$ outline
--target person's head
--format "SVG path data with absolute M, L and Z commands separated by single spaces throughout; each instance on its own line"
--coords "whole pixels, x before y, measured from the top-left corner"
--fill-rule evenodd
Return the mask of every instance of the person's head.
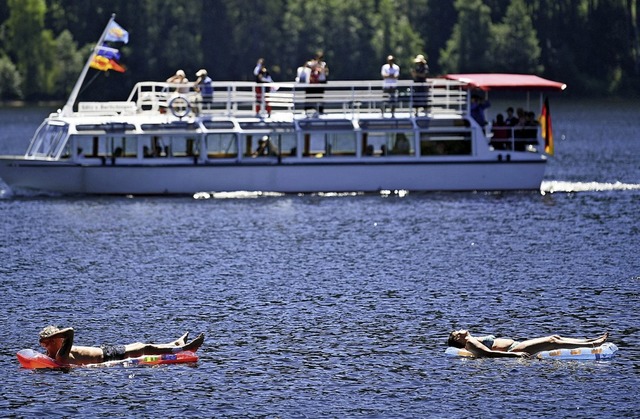
M 186 73 L 182 70 L 181 69 L 177 70 L 175 75 L 178 77 L 182 78 L 186 77 Z
M 207 70 L 203 69 L 200 69 L 196 74 L 197 77 L 206 77 L 208 73 L 207 74 Z
M 496 118 L 496 122 L 499 123 L 504 123 L 504 118 L 502 114 L 500 113 L 498 114 L 497 114 Z
M 48 325 L 40 331 L 39 336 L 40 345 L 46 350 L 49 355 L 55 355 L 58 351 L 63 342 L 63 338 L 52 338 L 52 336 L 61 331 L 57 326 Z
M 315 57 L 316 60 L 320 60 L 323 59 L 324 56 L 323 51 L 320 50 L 316 52 Z
M 417 63 L 426 63 L 426 59 L 423 54 L 419 54 L 415 57 L 414 62 Z
M 514 111 L 515 110 L 511 107 L 508 107 L 506 110 L 506 111 L 508 115 L 512 115 Z
M 388 55 L 387 58 L 387 62 L 391 64 L 392 63 L 396 60 L 395 59 L 393 55 Z
M 466 344 L 466 340 L 470 333 L 466 330 L 458 330 L 456 331 L 452 331 L 449 336 L 447 341 L 447 345 L 451 347 L 464 348 Z

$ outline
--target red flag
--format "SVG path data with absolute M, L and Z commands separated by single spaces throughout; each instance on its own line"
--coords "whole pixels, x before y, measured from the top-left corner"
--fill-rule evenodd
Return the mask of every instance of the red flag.
M 545 141 L 545 153 L 552 155 L 554 154 L 554 145 L 552 127 L 551 115 L 550 111 L 548 98 L 545 97 L 545 100 L 542 108 L 540 116 L 539 121 L 541 128 L 541 133 L 542 137 Z
M 123 67 L 119 64 L 113 59 L 110 59 L 109 62 L 112 70 L 123 73 L 125 72 L 125 68 Z

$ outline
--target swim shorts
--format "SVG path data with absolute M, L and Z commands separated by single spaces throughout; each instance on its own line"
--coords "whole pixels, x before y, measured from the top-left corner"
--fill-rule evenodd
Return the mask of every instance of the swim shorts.
M 125 358 L 126 349 L 124 345 L 100 345 L 103 352 L 103 362 L 111 361 L 116 360 L 121 360 Z
M 521 343 L 517 341 L 513 341 L 515 342 L 511 344 L 507 350 L 507 352 L 511 352 L 514 348 L 520 344 Z

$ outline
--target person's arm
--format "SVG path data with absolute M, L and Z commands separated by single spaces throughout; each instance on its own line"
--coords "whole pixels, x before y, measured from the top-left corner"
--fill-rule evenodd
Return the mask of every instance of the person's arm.
M 63 338 L 64 342 L 60 348 L 60 349 L 56 355 L 56 359 L 60 359 L 65 360 L 69 357 L 69 353 L 71 353 L 71 347 L 73 346 L 73 342 L 74 332 L 72 327 L 67 327 L 55 334 Z
M 383 65 L 381 68 L 381 75 L 383 78 L 387 78 L 389 76 L 388 71 L 388 69 L 386 65 Z
M 487 357 L 491 358 L 504 357 L 514 357 L 518 358 L 527 357 L 528 354 L 521 352 L 507 352 L 491 350 L 489 349 L 475 338 L 467 340 L 465 347 L 467 350 L 477 357 Z
M 49 353 L 46 354 L 60 362 L 66 362 L 71 352 L 71 348 L 73 345 L 73 338 L 74 334 L 73 329 L 74 328 L 69 327 L 62 329 L 51 335 L 46 338 L 49 340 L 62 340 L 62 344 L 60 345 L 58 350 L 55 354 Z
M 253 72 L 254 76 L 258 76 L 262 68 L 264 60 L 261 57 L 257 62 L 256 66 L 254 68 Z

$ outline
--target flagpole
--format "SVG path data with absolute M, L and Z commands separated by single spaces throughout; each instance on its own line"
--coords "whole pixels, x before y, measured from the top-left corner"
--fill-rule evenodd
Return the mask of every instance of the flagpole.
M 115 19 L 115 12 L 111 17 L 104 30 L 100 38 L 86 62 L 84 67 L 68 99 L 61 112 L 61 116 L 70 116 L 73 112 L 73 107 L 80 91 L 82 85 L 90 67 L 93 57 L 97 52 L 99 48 L 102 44 L 107 34 L 109 28 L 111 24 Z

